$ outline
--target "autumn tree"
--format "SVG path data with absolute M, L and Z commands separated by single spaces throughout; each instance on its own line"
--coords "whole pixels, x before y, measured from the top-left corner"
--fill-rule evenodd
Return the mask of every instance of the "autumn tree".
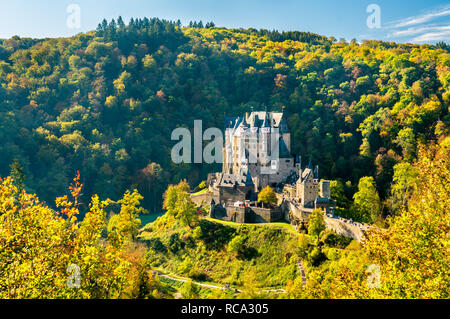
M 4 203 L 0 209 L 0 274 L 0 298 L 118 298 L 127 283 L 127 273 L 129 264 L 123 257 L 123 251 L 108 244 L 101 236 L 106 222 L 105 206 L 108 202 L 102 202 L 95 195 L 82 222 L 78 221 L 80 192 L 82 186 L 77 175 L 70 189 L 70 196 L 65 196 L 57 199 L 58 211 L 51 209 L 45 204 L 41 203 L 36 196 L 19 191 L 10 178 L 0 180 L 0 202 Z
M 274 191 L 270 186 L 266 186 L 258 195 L 258 202 L 261 203 L 268 205 L 273 205 L 277 204 L 278 201 L 276 195 Z
M 163 208 L 166 209 L 168 214 L 183 222 L 181 223 L 192 228 L 194 227 L 198 219 L 197 209 L 195 204 L 192 200 L 189 193 L 190 189 L 189 185 L 185 181 L 181 181 L 178 185 L 170 185 L 169 187 L 164 195 L 164 203 Z
M 373 231 L 369 238 L 367 245 L 367 250 L 372 263 L 380 265 L 382 271 L 381 276 L 381 288 L 372 290 L 372 297 L 407 298 L 449 298 L 447 270 L 450 258 L 445 247 L 449 245 L 448 233 L 450 226 L 450 217 L 449 213 L 450 205 L 450 138 L 448 137 L 439 145 L 420 147 L 418 163 L 414 167 L 419 177 L 412 182 L 415 186 L 411 197 L 399 216 L 393 217 L 387 230 L 382 229 Z
M 415 180 L 417 177 L 418 173 L 416 169 L 413 165 L 408 162 L 403 162 L 394 166 L 394 174 L 392 183 L 391 188 L 391 208 L 395 211 L 397 211 L 406 205 L 416 185 Z
M 143 198 L 136 189 L 132 192 L 128 191 L 127 190 L 123 197 L 118 203 L 121 205 L 119 214 L 112 216 L 108 224 L 108 232 L 111 240 L 119 244 L 131 241 L 135 239 L 141 226 L 141 221 L 138 216 L 149 212 L 142 207 L 140 207 L 140 203 Z

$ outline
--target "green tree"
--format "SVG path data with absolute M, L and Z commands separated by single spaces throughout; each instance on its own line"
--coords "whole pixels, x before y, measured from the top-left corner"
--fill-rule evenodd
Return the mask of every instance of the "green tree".
M 380 216 L 381 212 L 381 205 L 380 198 L 377 191 L 374 178 L 370 176 L 371 177 L 362 177 L 358 184 L 358 192 L 353 195 L 354 202 L 353 209 L 357 214 L 355 217 L 360 219 L 365 222 L 373 222 L 377 220 Z
M 341 208 L 347 208 L 349 205 L 349 201 L 345 193 L 345 191 L 344 184 L 339 180 L 332 180 L 330 183 L 330 194 L 332 199 L 336 201 L 337 206 Z
M 317 237 L 317 239 L 319 238 L 321 233 L 326 229 L 326 226 L 323 212 L 319 209 L 315 209 L 309 217 L 308 222 L 308 233 L 309 235 Z
M 14 159 L 14 160 L 10 165 L 10 177 L 12 178 L 13 182 L 17 188 L 18 188 L 19 192 L 23 190 L 25 186 L 25 174 L 23 168 L 20 163 L 18 159 Z
M 394 144 L 395 143 L 402 148 L 404 158 L 409 161 L 413 159 L 413 157 L 415 150 L 416 144 L 415 137 L 413 129 L 408 127 L 403 129 L 399 132 L 397 137 L 394 141 Z
M 177 199 L 176 205 L 177 207 L 176 212 L 176 216 L 183 224 L 192 228 L 195 226 L 198 220 L 198 216 L 196 204 L 192 200 L 189 193 L 182 192 Z
M 407 162 L 403 162 L 394 166 L 394 172 L 393 181 L 391 187 L 392 204 L 394 209 L 400 209 L 401 207 L 406 205 L 408 200 L 412 193 L 416 184 L 415 181 L 418 175 L 418 173 L 413 165 Z

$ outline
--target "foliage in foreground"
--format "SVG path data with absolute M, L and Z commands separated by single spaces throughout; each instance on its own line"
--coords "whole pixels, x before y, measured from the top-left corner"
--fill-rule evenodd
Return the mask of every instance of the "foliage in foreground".
M 385 229 L 372 229 L 363 248 L 358 245 L 350 245 L 344 250 L 326 249 L 325 253 L 329 259 L 317 267 L 309 269 L 307 286 L 302 286 L 297 280 L 289 282 L 287 286 L 287 297 L 296 298 L 449 298 L 450 274 L 449 236 L 450 230 L 450 138 L 440 140 L 440 144 L 425 148 L 421 148 L 418 162 L 413 166 L 418 175 L 414 181 L 408 203 L 399 215 L 388 219 L 389 228 Z M 370 264 L 380 266 L 379 288 L 369 288 L 367 280 L 373 281 L 373 274 L 366 273 Z
M 11 178 L 0 179 L 0 298 L 138 298 L 169 297 L 170 293 L 158 279 L 147 272 L 143 258 L 145 251 L 144 246 L 134 243 L 131 239 L 137 220 L 129 213 L 138 211 L 141 197 L 137 192 L 127 192 L 121 202 L 121 210 L 113 228 L 106 234 L 106 211 L 109 201 L 100 201 L 98 196 L 94 196 L 82 221 L 78 221 L 81 188 L 78 174 L 70 188 L 71 200 L 67 195 L 56 199 L 58 211 L 52 210 L 35 196 L 19 190 Z

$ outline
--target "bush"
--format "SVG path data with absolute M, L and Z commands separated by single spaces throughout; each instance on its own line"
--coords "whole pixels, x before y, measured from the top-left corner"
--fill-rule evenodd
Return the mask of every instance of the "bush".
M 202 282 L 209 281 L 210 279 L 207 274 L 200 270 L 193 268 L 189 273 L 188 277 L 196 281 Z
M 333 260 L 339 260 L 341 254 L 339 250 L 335 248 L 327 248 L 323 250 L 328 259 Z
M 192 269 L 194 264 L 193 263 L 192 259 L 188 256 L 184 258 L 183 262 L 179 265 L 179 269 L 183 274 L 187 274 L 191 272 Z
M 362 248 L 360 247 L 362 247 L 360 243 L 354 240 L 345 248 L 348 250 L 358 250 Z
M 320 266 L 323 262 L 327 260 L 327 258 L 320 247 L 315 247 L 308 255 L 307 259 L 310 264 L 315 267 L 316 267 Z
M 182 288 L 181 291 L 182 297 L 185 299 L 194 299 L 199 297 L 200 289 L 200 287 L 194 283 L 192 282 L 194 281 L 190 280 L 185 283 L 184 283 Z
M 236 253 L 238 254 L 243 252 L 245 248 L 245 243 L 246 239 L 244 236 L 238 235 L 231 240 L 228 245 L 228 252 L 231 253 Z
M 154 239 L 156 240 L 152 240 L 152 244 L 151 245 L 154 251 L 159 252 L 163 253 L 167 252 L 167 248 L 164 245 L 159 238 Z
M 311 242 L 308 236 L 304 234 L 301 234 L 298 239 L 299 249 L 299 254 L 301 258 L 306 258 L 308 254 L 310 248 Z
M 176 253 L 181 249 L 184 247 L 184 243 L 180 240 L 179 236 L 180 235 L 176 233 L 171 235 L 169 241 L 169 246 L 168 244 L 169 249 L 172 253 Z
M 326 232 L 322 238 L 322 242 L 326 245 L 330 247 L 336 247 L 344 249 L 346 247 L 352 242 L 352 239 L 350 238 L 345 237 L 332 232 Z

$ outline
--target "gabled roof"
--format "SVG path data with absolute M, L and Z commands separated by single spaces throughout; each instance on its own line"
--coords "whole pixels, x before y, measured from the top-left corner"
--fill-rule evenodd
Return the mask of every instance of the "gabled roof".
M 313 174 L 313 173 L 312 169 L 308 168 L 307 168 L 302 171 L 302 175 L 299 178 L 298 182 L 303 183 L 308 179 L 311 174 Z
M 279 133 L 282 134 L 289 133 L 289 129 L 285 119 L 284 118 L 283 116 L 279 124 Z
M 257 112 L 253 112 L 247 117 L 225 117 L 225 128 L 237 129 L 240 125 L 247 125 L 247 127 L 257 127 L 259 128 L 264 127 L 268 127 L 279 128 L 280 133 L 283 134 L 290 132 L 283 113 L 272 112 L 262 111 Z
M 222 173 L 220 177 L 219 176 L 219 181 L 218 185 L 222 187 L 247 186 L 254 186 L 254 184 L 249 170 L 248 168 L 246 169 L 241 169 L 241 172 L 238 174 L 234 174 Z

